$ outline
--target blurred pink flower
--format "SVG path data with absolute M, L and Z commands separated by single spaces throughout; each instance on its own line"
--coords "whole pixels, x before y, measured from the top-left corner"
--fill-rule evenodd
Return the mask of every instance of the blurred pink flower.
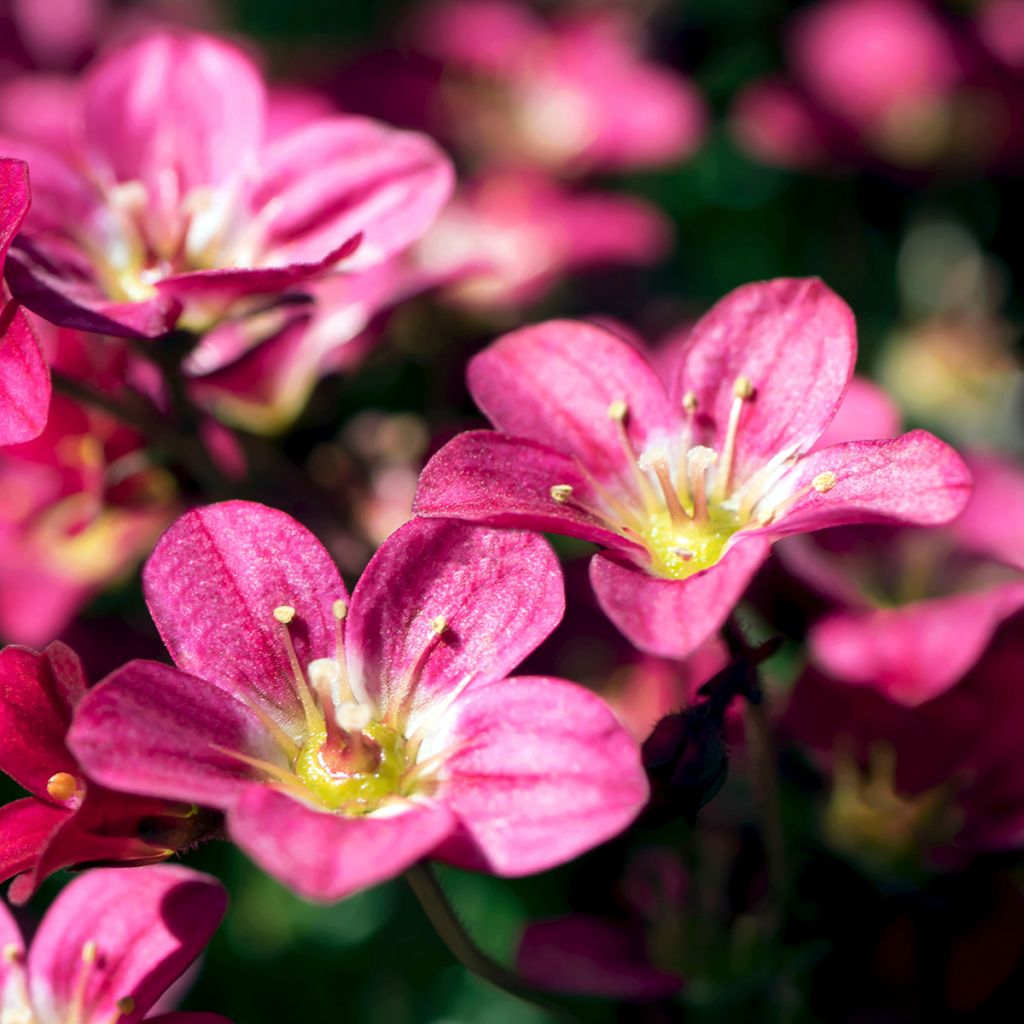
M 15 160 L 0 159 L 0 445 L 16 444 L 37 437 L 45 426 L 50 398 L 50 379 L 48 369 L 27 316 L 15 300 L 6 300 L 3 284 L 4 266 L 10 244 L 24 219 L 29 206 L 29 190 L 26 166 Z
M 442 101 L 447 129 L 468 149 L 492 163 L 575 172 L 600 168 L 623 168 L 667 163 L 689 156 L 703 140 L 706 118 L 705 105 L 695 86 L 683 76 L 646 60 L 641 53 L 636 26 L 620 12 L 569 16 L 548 24 L 524 5 L 503 0 L 454 0 L 428 6 L 414 29 L 414 45 L 443 64 Z
M 32 441 L 6 448 L 0 455 L 0 487 L 5 498 L 0 506 L 0 637 L 38 647 L 56 638 L 85 601 L 132 569 L 178 510 L 177 486 L 167 472 L 153 465 L 140 437 L 108 416 L 61 396 L 54 397 L 45 431 Z M 56 330 L 36 321 L 52 348 L 54 365 L 109 394 L 124 386 L 124 359 L 116 344 L 103 344 L 70 331 Z
M 124 336 L 158 336 L 176 325 L 205 330 L 246 296 L 274 296 L 332 269 L 364 269 L 388 258 L 418 238 L 448 197 L 453 182 L 450 164 L 429 139 L 361 118 L 341 115 L 310 122 L 283 137 L 266 140 L 266 90 L 255 64 L 241 51 L 219 39 L 194 33 L 160 31 L 115 48 L 91 68 L 82 84 L 81 144 L 71 160 L 31 139 L 2 139 L 0 149 L 29 162 L 35 200 L 10 255 L 9 277 L 14 293 L 32 309 L 55 322 L 85 330 Z
M 61 643 L 53 643 L 42 652 L 9 645 L 0 652 L 0 769 L 32 794 L 0 808 L 0 882 L 16 876 L 9 891 L 13 902 L 27 901 L 45 879 L 60 869 L 96 862 L 127 862 L 145 864 L 160 861 L 199 838 L 194 808 L 167 802 L 114 793 L 87 779 L 65 742 L 74 709 L 86 692 L 87 682 L 77 654 Z
M 50 907 L 27 952 L 19 928 L 10 913 L 0 904 L 0 943 L 4 953 L 0 966 L 0 1001 L 5 1019 L 13 1021 L 65 1021 L 77 1024 L 135 1024 L 143 1020 L 158 1024 L 230 1024 L 223 1016 L 207 1013 L 150 1013 L 161 996 L 203 951 L 223 917 L 227 901 L 224 890 L 215 879 L 179 866 L 160 866 L 138 869 L 94 870 L 70 882 Z
M 846 523 L 892 521 L 932 525 L 950 521 L 966 504 L 970 479 L 962 461 L 950 447 L 922 430 L 888 440 L 851 441 L 811 451 L 843 401 L 857 350 L 852 312 L 820 280 L 779 280 L 743 286 L 722 299 L 694 327 L 668 390 L 642 354 L 617 336 L 585 323 L 554 321 L 507 334 L 471 361 L 468 372 L 470 391 L 498 430 L 463 433 L 434 456 L 422 473 L 416 508 L 419 513 L 565 533 L 609 547 L 591 561 L 591 580 L 604 611 L 636 646 L 649 654 L 683 659 L 720 627 L 767 556 L 772 542 L 783 536 Z
M 662 259 L 670 249 L 672 228 L 662 212 L 638 199 L 609 193 L 570 190 L 534 173 L 505 173 L 480 178 L 459 192 L 414 250 L 415 267 L 428 278 L 447 287 L 443 295 L 454 304 L 476 309 L 501 309 L 523 305 L 540 298 L 557 280 L 570 271 L 604 265 L 649 265 Z
M 564 611 L 558 561 L 541 537 L 417 519 L 392 534 L 371 561 L 350 600 L 328 553 L 310 533 L 283 513 L 259 505 L 231 502 L 187 513 L 160 540 L 143 574 L 148 604 L 177 667 L 133 661 L 87 695 L 77 714 L 70 745 L 92 776 L 118 789 L 209 805 L 226 811 L 228 833 L 257 863 L 308 899 L 332 901 L 393 876 L 425 856 L 504 875 L 523 875 L 556 865 L 618 833 L 632 821 L 647 798 L 647 785 L 636 746 L 596 695 L 559 679 L 504 676 L 552 630 Z

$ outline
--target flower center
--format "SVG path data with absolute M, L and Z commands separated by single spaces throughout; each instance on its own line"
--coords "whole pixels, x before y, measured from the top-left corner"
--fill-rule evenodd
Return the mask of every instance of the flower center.
M 781 452 L 739 483 L 734 477 L 736 447 L 744 405 L 753 399 L 756 391 L 748 378 L 740 377 L 734 382 L 732 406 L 720 451 L 695 443 L 697 398 L 688 392 L 682 401 L 686 419 L 681 435 L 664 444 L 651 444 L 638 456 L 626 427 L 629 410 L 624 399 L 611 402 L 607 415 L 615 424 L 631 482 L 623 492 L 614 493 L 580 466 L 597 499 L 593 506 L 578 501 L 570 484 L 556 484 L 550 488 L 551 500 L 576 507 L 645 549 L 650 573 L 663 578 L 683 579 L 719 562 L 735 533 L 749 526 L 765 526 L 783 514 L 797 499 L 813 489 L 823 494 L 837 483 L 834 473 L 819 473 L 809 485 L 798 492 L 779 496 L 775 487 L 795 462 L 796 452 Z

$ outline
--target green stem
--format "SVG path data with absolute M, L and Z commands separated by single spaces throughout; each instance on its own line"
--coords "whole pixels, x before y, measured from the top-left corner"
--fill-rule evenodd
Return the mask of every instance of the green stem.
M 432 926 L 452 954 L 466 969 L 495 986 L 516 997 L 550 1011 L 566 1016 L 566 1011 L 556 998 L 532 989 L 516 974 L 495 961 L 477 945 L 457 916 L 428 862 L 421 862 L 406 870 L 406 878 Z

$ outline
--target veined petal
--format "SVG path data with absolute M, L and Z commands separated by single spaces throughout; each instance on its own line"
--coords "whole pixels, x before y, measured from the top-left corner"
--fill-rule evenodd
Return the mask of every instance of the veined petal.
M 0 881 L 4 881 L 28 871 L 32 870 L 52 836 L 71 816 L 73 812 L 32 797 L 27 797 L 0 807 Z M 2 1004 L 2 985 L 0 985 L 0 1004 Z
M 971 476 L 962 459 L 952 448 L 925 430 L 916 430 L 893 439 L 849 442 L 818 450 L 801 459 L 765 502 L 766 506 L 785 501 L 792 495 L 800 495 L 765 530 L 775 536 L 810 531 L 832 526 L 891 521 L 930 526 L 947 524 L 963 511 L 971 495 Z M 824 475 L 829 486 L 814 486 Z
M 572 459 L 540 443 L 491 431 L 472 431 L 459 434 L 432 457 L 420 475 L 413 511 L 424 516 L 461 519 L 505 527 L 514 527 L 565 534 L 608 546 L 629 549 L 636 547 L 580 508 L 600 506 L 590 483 Z M 552 498 L 552 487 L 566 485 L 572 489 L 572 502 L 559 502 Z
M 248 701 L 256 698 L 285 718 L 300 715 L 282 624 L 275 619 L 274 610 L 283 606 L 296 610 L 287 628 L 302 669 L 315 659 L 335 656 L 337 623 L 331 608 L 337 600 L 347 600 L 347 591 L 329 554 L 311 533 L 285 513 L 252 502 L 230 501 L 190 511 L 178 519 L 159 541 L 143 572 L 143 584 L 150 612 L 175 663 L 186 672 L 214 681 Z
M 668 435 L 681 424 L 654 369 L 631 345 L 604 329 L 582 322 L 550 321 L 505 335 L 471 360 L 466 374 L 474 400 L 501 432 L 530 439 L 577 460 L 601 482 L 613 480 L 629 487 L 634 470 L 623 446 L 620 424 L 608 414 L 613 403 L 625 402 L 628 410 L 624 425 L 638 455 L 650 439 Z
M 455 183 L 451 162 L 426 135 L 395 130 L 374 120 L 344 115 L 312 123 L 270 144 L 262 158 L 262 173 L 251 198 L 255 214 L 265 222 L 264 262 L 274 266 L 317 262 L 358 234 L 363 241 L 352 262 L 365 268 L 399 252 L 420 237 L 448 199 Z
M 36 438 L 45 427 L 50 400 L 51 387 L 49 370 L 27 316 L 13 300 L 0 309 L 0 445 L 15 444 Z
M 711 432 L 711 446 L 721 452 L 735 398 L 734 385 L 743 378 L 753 386 L 753 397 L 744 403 L 736 435 L 733 479 L 740 484 L 778 453 L 787 450 L 807 451 L 827 427 L 841 401 L 852 373 L 856 354 L 856 330 L 853 315 L 847 304 L 818 279 L 781 279 L 741 286 L 723 298 L 695 325 L 676 377 L 674 397 L 679 402 L 688 391 L 696 397 L 698 418 Z
M 829 674 L 849 683 L 870 687 L 902 705 L 916 706 L 949 690 L 978 660 L 1001 622 L 1024 607 L 1024 582 L 1010 583 L 981 592 L 959 594 L 914 603 L 903 607 L 879 609 L 867 612 L 834 614 L 814 626 L 809 637 L 813 658 Z
M 262 775 L 232 754 L 242 754 L 288 768 L 288 761 L 261 719 L 214 673 L 207 681 L 155 662 L 133 661 L 90 690 L 80 703 L 67 741 L 89 777 L 114 790 L 224 808 Z
M 47 794 L 47 782 L 57 773 L 79 774 L 78 766 L 66 745 L 65 739 L 74 706 L 85 693 L 86 683 L 80 661 L 71 649 L 60 643 L 54 643 L 41 653 L 23 647 L 7 646 L 0 653 L 0 769 L 37 797 L 53 801 Z
M 146 186 L 151 204 L 160 207 L 162 198 L 177 202 L 195 187 L 222 185 L 253 161 L 263 139 L 265 92 L 260 73 L 251 60 L 236 47 L 213 37 L 191 32 L 155 31 L 109 52 L 88 74 L 84 97 L 85 139 L 91 162 L 109 183 L 139 181 Z
M 392 534 L 369 563 L 355 589 L 346 635 L 353 676 L 361 676 L 369 696 L 390 713 L 420 712 L 470 678 L 476 684 L 503 677 L 550 634 L 565 611 L 563 582 L 558 560 L 545 540 L 532 533 L 493 529 L 451 521 L 414 519 Z
M 448 810 L 440 805 L 412 805 L 395 813 L 351 817 L 316 810 L 270 787 L 254 787 L 228 814 L 228 829 L 232 838 L 259 866 L 311 902 L 332 902 L 397 875 L 430 853 L 450 834 L 456 822 Z
M 427 740 L 429 753 L 455 747 L 445 762 L 440 796 L 458 818 L 460 828 L 438 853 L 439 858 L 467 867 L 515 877 L 541 871 L 564 862 L 620 833 L 632 822 L 648 798 L 648 788 L 637 745 L 602 700 L 590 691 L 559 679 L 522 677 L 498 681 L 471 691 L 458 700 L 444 724 Z
M 20 160 L 0 158 L 0 272 L 2 272 L 5 258 L 11 242 L 20 229 L 30 205 L 30 194 L 27 164 Z
M 591 561 L 590 574 L 591 582 L 602 608 L 611 620 L 636 647 L 648 654 L 675 659 L 685 659 L 718 630 L 738 603 L 751 580 L 769 554 L 769 543 L 760 537 L 745 537 L 732 545 L 718 563 L 683 580 L 669 580 L 651 576 L 642 569 L 621 564 L 606 555 L 598 555 Z
M 119 1020 L 127 1024 L 138 1023 L 163 992 L 201 953 L 222 919 L 228 898 L 215 879 L 180 866 L 163 865 L 143 868 L 93 870 L 75 879 L 61 892 L 44 919 L 27 955 L 32 1004 L 43 1020 L 65 1020 L 85 974 L 82 1020 L 93 1021 Z M 130 1013 L 119 1015 L 118 1000 L 130 998 L 135 1006 Z M 90 965 L 84 962 L 83 952 L 91 942 L 95 947 L 95 959 Z

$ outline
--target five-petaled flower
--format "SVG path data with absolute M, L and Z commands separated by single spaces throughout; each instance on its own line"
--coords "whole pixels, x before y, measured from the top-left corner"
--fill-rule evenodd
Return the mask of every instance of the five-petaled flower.
M 82 664 L 72 650 L 58 641 L 41 653 L 12 645 L 0 652 L 0 769 L 24 787 L 30 795 L 0 808 L 0 881 L 17 876 L 10 887 L 10 899 L 18 904 L 27 901 L 46 878 L 62 868 L 98 862 L 144 864 L 161 861 L 182 847 L 197 841 L 201 820 L 194 807 L 111 792 L 87 778 L 65 742 L 74 709 L 87 690 Z
M 418 513 L 566 533 L 607 546 L 591 563 L 591 580 L 605 612 L 638 647 L 652 654 L 684 658 L 720 626 L 769 552 L 771 542 L 782 536 L 847 523 L 889 521 L 934 525 L 949 521 L 961 511 L 969 495 L 970 477 L 960 457 L 942 441 L 919 429 L 890 440 L 851 441 L 811 451 L 843 400 L 856 356 L 855 322 L 847 305 L 818 280 L 779 280 L 743 286 L 721 300 L 693 329 L 668 390 L 645 358 L 620 337 L 585 323 L 554 321 L 507 334 L 470 362 L 467 379 L 477 403 L 498 429 L 464 433 L 445 446 L 424 469 L 416 501 Z
M 187 513 L 163 536 L 143 573 L 149 608 L 177 667 L 133 661 L 88 693 L 78 708 L 69 742 L 91 776 L 117 789 L 223 808 L 229 835 L 258 863 L 308 899 L 333 900 L 397 874 L 426 855 L 504 875 L 522 875 L 561 863 L 624 829 L 641 809 L 648 792 L 636 745 L 600 698 L 561 679 L 505 676 L 553 629 L 563 613 L 562 577 L 554 553 L 537 535 L 446 522 L 412 521 L 394 533 L 371 560 L 350 600 L 330 556 L 311 534 L 284 513 L 253 503 L 227 502 Z
M 266 88 L 254 63 L 235 46 L 197 33 L 156 31 L 115 49 L 88 71 L 81 88 L 81 145 L 68 155 L 29 139 L 1 139 L 0 152 L 27 160 L 32 177 L 33 205 L 10 254 L 9 279 L 15 295 L 34 311 L 58 324 L 120 336 L 158 336 L 176 325 L 203 330 L 248 296 L 276 296 L 332 269 L 366 268 L 393 255 L 417 239 L 444 203 L 453 185 L 450 162 L 427 137 L 358 117 L 340 115 L 312 120 L 280 138 L 268 138 Z
M 135 1024 L 144 1020 L 156 1024 L 230 1024 L 225 1018 L 212 1013 L 162 1012 L 155 1004 L 201 953 L 220 922 L 226 907 L 226 893 L 213 878 L 182 867 L 164 865 L 138 869 L 110 869 L 93 871 L 69 883 L 49 909 L 27 952 L 19 927 L 4 906 L 0 905 L 0 1020 L 5 1024 Z

